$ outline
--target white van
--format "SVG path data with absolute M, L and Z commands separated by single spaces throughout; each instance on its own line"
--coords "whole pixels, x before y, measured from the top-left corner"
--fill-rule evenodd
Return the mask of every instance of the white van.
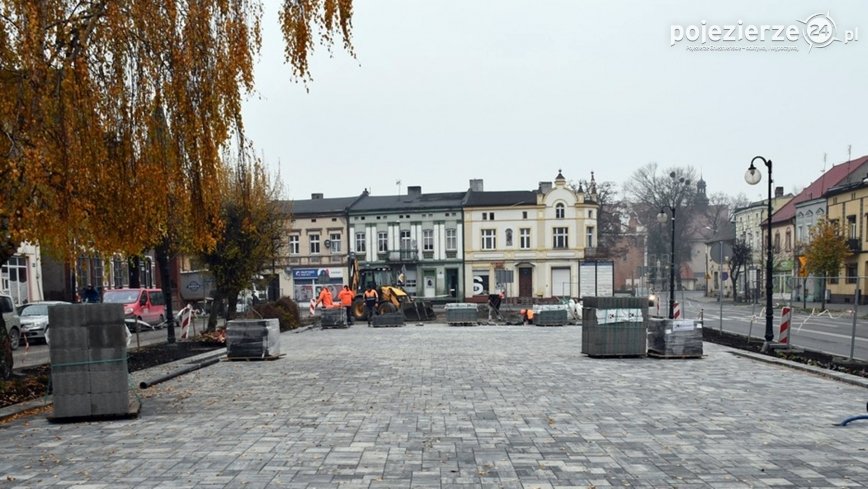
M 21 330 L 20 319 L 14 306 L 14 304 L 11 296 L 4 294 L 0 294 L 0 311 L 2 311 L 4 321 L 6 326 L 7 332 L 11 340 L 11 348 L 14 350 L 18 348 L 20 344 Z

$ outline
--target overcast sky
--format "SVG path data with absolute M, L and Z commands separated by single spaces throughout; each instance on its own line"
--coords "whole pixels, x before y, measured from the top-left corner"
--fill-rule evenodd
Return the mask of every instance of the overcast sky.
M 353 196 L 368 187 L 374 195 L 394 194 L 416 184 L 425 192 L 465 191 L 471 178 L 483 178 L 485 190 L 530 190 L 562 169 L 567 179 L 588 178 L 592 170 L 598 181 L 612 181 L 621 187 L 637 168 L 654 161 L 663 167 L 691 165 L 703 174 L 709 193 L 745 194 L 753 200 L 766 197 L 765 168 L 761 186 L 749 187 L 742 177 L 753 155 L 772 158 L 775 184 L 789 192 L 805 186 L 822 173 L 824 152 L 828 154 L 828 166 L 847 160 L 849 144 L 854 158 L 868 153 L 868 1 L 733 1 L 437 0 L 355 0 L 354 38 L 357 60 L 335 46 L 332 54 L 319 48 L 312 62 L 313 80 L 307 87 L 293 82 L 282 55 L 283 45 L 276 18 L 277 1 L 265 0 L 264 45 L 256 73 L 257 91 L 245 104 L 246 131 L 270 168 L 280 173 L 287 198 L 305 199 L 315 192 L 331 197 Z M 690 43 L 691 25 L 727 36 L 726 25 L 739 26 L 743 29 L 750 25 L 797 26 L 797 40 L 774 40 L 775 28 L 766 31 L 766 41 L 710 39 Z M 834 42 L 823 28 L 826 15 L 801 23 L 816 14 L 827 14 L 835 23 Z M 849 30 L 859 39 L 844 43 Z

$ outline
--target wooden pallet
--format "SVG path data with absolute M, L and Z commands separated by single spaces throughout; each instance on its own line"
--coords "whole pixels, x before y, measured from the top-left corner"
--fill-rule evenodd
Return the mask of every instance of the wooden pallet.
M 649 350 L 647 354 L 650 358 L 669 359 L 700 359 L 705 356 L 701 354 L 697 355 L 684 355 L 686 354 L 678 355 L 666 354 L 650 350 Z
M 259 357 L 231 357 L 227 356 L 223 358 L 226 361 L 269 361 L 276 360 L 285 356 L 286 356 L 285 352 L 284 354 L 275 355 L 271 356 Z

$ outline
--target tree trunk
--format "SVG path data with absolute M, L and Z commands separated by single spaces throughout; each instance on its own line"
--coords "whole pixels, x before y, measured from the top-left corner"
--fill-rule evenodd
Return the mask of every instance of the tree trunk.
M 172 296 L 171 279 L 169 265 L 169 247 L 168 240 L 164 240 L 163 244 L 156 249 L 157 259 L 159 267 L 162 287 L 165 302 L 166 314 L 167 343 L 172 344 L 176 342 L 174 324 L 174 317 L 172 305 Z
M 128 258 L 129 282 L 129 288 L 141 288 L 140 279 L 140 257 L 136 256 Z
M 822 280 L 821 301 L 821 311 L 826 309 L 826 289 L 827 285 L 826 282 L 827 278 L 823 278 Z
M 213 293 L 208 322 L 207 327 L 207 332 L 212 332 L 216 331 L 217 321 L 218 314 L 222 307 L 223 293 L 215 289 Z
M 227 298 L 227 312 L 226 316 L 227 320 L 234 319 L 236 318 L 237 310 L 237 303 L 239 292 L 236 288 L 228 291 Z

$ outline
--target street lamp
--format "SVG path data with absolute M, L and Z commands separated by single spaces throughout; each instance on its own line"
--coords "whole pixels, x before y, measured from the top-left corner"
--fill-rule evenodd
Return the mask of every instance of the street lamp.
M 772 186 L 773 182 L 772 175 L 772 160 L 767 160 L 761 156 L 755 156 L 751 161 L 750 165 L 745 174 L 745 179 L 748 184 L 755 185 L 759 183 L 761 179 L 761 174 L 754 164 L 755 161 L 760 160 L 768 168 L 768 187 L 767 210 L 767 239 L 766 248 L 767 254 L 765 268 L 766 308 L 766 316 L 765 341 L 763 347 L 763 351 L 767 350 L 774 337 L 773 331 L 772 278 L 773 265 L 772 261 L 773 257 L 772 252 Z
M 661 209 L 657 216 L 657 220 L 660 224 L 664 224 L 667 220 L 671 220 L 671 248 L 669 274 L 670 278 L 669 283 L 669 308 L 668 319 L 674 319 L 674 278 L 675 248 L 675 214 L 676 208 L 673 206 L 669 206 L 670 212 L 668 216 L 664 209 Z

